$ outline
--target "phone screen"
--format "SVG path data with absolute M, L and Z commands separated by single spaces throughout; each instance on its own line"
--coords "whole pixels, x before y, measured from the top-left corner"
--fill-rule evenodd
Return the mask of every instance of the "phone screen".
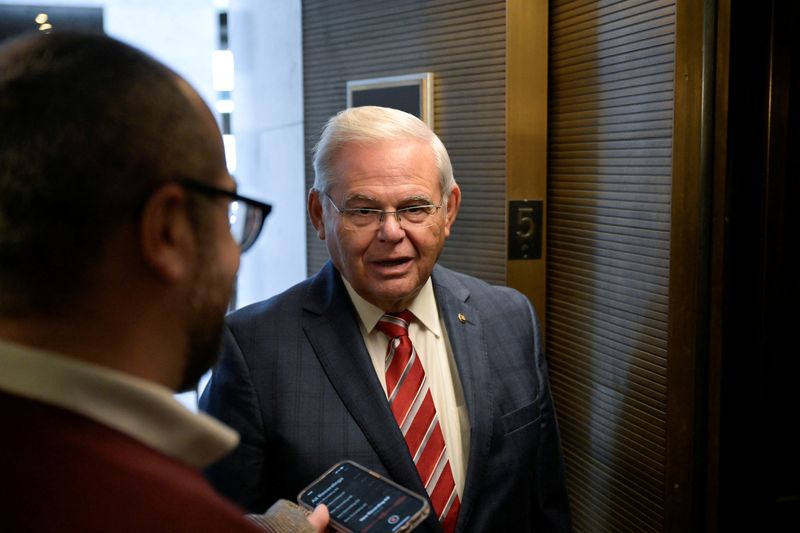
M 327 504 L 332 523 L 342 529 L 355 532 L 367 531 L 376 533 L 401 531 L 419 523 L 428 515 L 428 505 L 426 500 L 357 464 L 350 461 L 344 461 L 334 466 L 319 479 L 301 492 L 298 498 L 299 502 L 310 508 L 322 503 Z

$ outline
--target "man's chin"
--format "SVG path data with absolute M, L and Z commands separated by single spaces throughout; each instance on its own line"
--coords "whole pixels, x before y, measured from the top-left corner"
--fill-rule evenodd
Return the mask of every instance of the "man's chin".
M 219 323 L 202 329 L 196 329 L 189 339 L 189 352 L 186 358 L 186 366 L 181 384 L 177 392 L 195 391 L 201 379 L 216 362 L 220 354 L 222 334 L 222 318 Z
M 407 308 L 415 297 L 419 294 L 421 287 L 408 284 L 398 284 L 397 290 L 388 291 L 384 290 L 379 293 L 373 293 L 373 300 L 367 300 L 387 312 L 398 312 Z

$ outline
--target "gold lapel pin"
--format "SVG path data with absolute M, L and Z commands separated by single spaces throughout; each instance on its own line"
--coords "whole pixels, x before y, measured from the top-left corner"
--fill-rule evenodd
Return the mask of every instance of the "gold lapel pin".
M 459 313 L 458 315 L 458 319 L 462 324 L 465 323 L 466 323 L 467 319 L 465 315 L 463 313 Z

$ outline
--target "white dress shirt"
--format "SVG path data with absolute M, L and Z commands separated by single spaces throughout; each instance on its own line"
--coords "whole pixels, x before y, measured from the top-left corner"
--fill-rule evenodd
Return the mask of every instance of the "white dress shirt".
M 459 497 L 462 496 L 466 473 L 466 466 L 469 450 L 470 425 L 459 376 L 445 328 L 440 318 L 431 280 L 429 279 L 407 309 L 416 317 L 409 326 L 409 336 L 424 369 L 445 441 L 448 457 Z M 342 279 L 359 316 L 359 325 L 376 373 L 386 394 L 385 371 L 385 359 L 389 339 L 375 327 L 384 313 L 381 309 L 363 299 L 343 277 Z
M 204 413 L 194 413 L 188 410 L 174 398 L 172 391 L 156 383 L 108 368 L 84 362 L 71 358 L 0 340 L 0 390 L 9 393 L 66 409 L 114 429 L 194 468 L 204 468 L 233 449 L 240 440 L 237 433 Z

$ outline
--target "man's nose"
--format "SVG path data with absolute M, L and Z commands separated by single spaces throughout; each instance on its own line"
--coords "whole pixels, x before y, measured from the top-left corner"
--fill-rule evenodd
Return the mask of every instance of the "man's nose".
M 383 240 L 392 241 L 401 240 L 405 235 L 405 231 L 401 224 L 401 220 L 399 213 L 395 212 L 385 212 L 383 215 L 383 219 L 380 223 L 379 230 L 379 235 Z

